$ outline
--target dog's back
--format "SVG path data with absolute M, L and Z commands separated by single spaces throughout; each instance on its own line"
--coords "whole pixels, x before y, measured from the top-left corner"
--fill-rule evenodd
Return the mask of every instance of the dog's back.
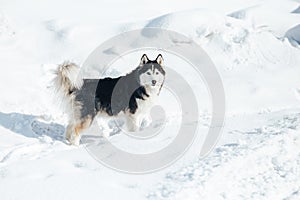
M 135 70 L 129 74 L 116 78 L 110 78 L 100 79 L 98 83 L 96 93 L 95 100 L 96 110 L 102 112 L 100 111 L 104 111 L 110 116 L 114 115 L 118 115 L 120 112 L 124 111 L 124 112 L 128 110 L 129 112 L 134 113 L 137 108 L 137 104 L 136 99 L 143 99 L 148 96 L 144 87 L 139 84 Z
M 81 107 L 80 112 L 80 118 L 84 118 L 88 116 L 89 116 L 92 118 L 94 118 L 97 113 L 96 114 L 95 103 L 95 93 L 99 79 L 83 79 L 83 83 L 82 87 L 73 91 L 73 95 L 75 96 L 75 100 L 80 106 Z

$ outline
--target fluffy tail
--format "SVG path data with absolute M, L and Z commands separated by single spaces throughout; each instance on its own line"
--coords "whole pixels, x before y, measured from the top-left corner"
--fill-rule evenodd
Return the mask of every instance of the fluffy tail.
M 76 64 L 69 62 L 65 62 L 61 64 L 58 67 L 54 72 L 56 76 L 53 81 L 56 95 L 56 97 L 60 100 L 56 102 L 60 104 L 61 104 L 62 107 L 67 114 L 73 114 L 73 111 L 72 106 L 74 106 L 74 100 L 75 96 L 73 94 L 74 91 L 81 88 L 83 81 L 81 77 L 79 77 L 79 73 L 80 69 Z
M 83 83 L 83 81 L 79 76 L 79 72 L 80 68 L 74 63 L 69 62 L 65 62 L 61 64 L 60 64 L 55 72 L 56 76 L 54 80 L 54 82 L 55 88 L 57 92 L 62 93 L 66 96 L 69 96 L 72 92 L 73 91 L 77 89 L 80 89 Z

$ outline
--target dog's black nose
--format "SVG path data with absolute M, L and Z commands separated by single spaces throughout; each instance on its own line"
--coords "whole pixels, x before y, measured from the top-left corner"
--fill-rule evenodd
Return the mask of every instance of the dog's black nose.
M 152 80 L 152 84 L 155 85 L 157 81 L 156 80 Z

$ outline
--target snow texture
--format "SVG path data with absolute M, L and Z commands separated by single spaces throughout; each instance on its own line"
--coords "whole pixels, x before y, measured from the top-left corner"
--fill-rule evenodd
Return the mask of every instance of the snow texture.
M 113 199 L 148 200 L 165 199 L 207 199 L 211 200 L 254 199 L 293 200 L 300 199 L 300 81 L 300 55 L 299 2 L 290 0 L 247 0 L 243 1 L 233 0 L 221 2 L 216 0 L 164 1 L 112 0 L 108 2 L 92 0 L 85 1 L 55 0 L 38 2 L 34 0 L 27 1 L 2 1 L 0 8 L 0 58 L 1 62 L 0 85 L 1 96 L 0 109 L 0 200 L 17 199 Z M 223 128 L 223 134 L 215 149 L 205 159 L 199 159 L 196 147 L 192 148 L 186 155 L 169 167 L 152 174 L 134 175 L 117 172 L 102 165 L 92 158 L 82 145 L 78 147 L 68 145 L 64 137 L 67 119 L 58 106 L 59 101 L 52 96 L 51 82 L 56 65 L 66 60 L 77 63 L 81 65 L 87 57 L 97 46 L 111 37 L 122 32 L 146 27 L 157 27 L 176 31 L 182 33 L 202 46 L 216 66 L 223 81 L 226 97 L 226 122 Z M 112 135 L 111 141 L 120 147 L 133 152 L 145 152 L 154 151 L 169 144 L 175 136 L 180 116 L 178 105 L 171 99 L 168 91 L 163 89 L 159 104 L 166 107 L 168 133 L 139 146 L 119 134 Z M 165 62 L 179 71 L 194 89 L 198 91 L 200 116 L 199 121 L 199 137 L 208 129 L 211 116 L 209 97 L 204 84 L 184 62 L 174 55 L 164 54 Z M 137 52 L 117 60 L 114 66 L 127 66 L 132 68 L 112 69 L 105 75 L 116 76 L 137 66 L 140 55 L 145 52 Z M 149 56 L 154 57 L 158 52 L 149 52 Z

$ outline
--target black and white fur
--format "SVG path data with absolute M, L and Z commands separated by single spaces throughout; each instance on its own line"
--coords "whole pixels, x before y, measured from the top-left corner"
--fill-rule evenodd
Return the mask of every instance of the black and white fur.
M 63 107 L 68 115 L 69 122 L 66 131 L 66 138 L 73 144 L 78 145 L 80 140 L 80 133 L 89 127 L 96 116 L 109 117 L 117 116 L 123 113 L 126 117 L 126 125 L 128 131 L 135 131 L 139 130 L 142 121 L 151 108 L 163 85 L 165 78 L 165 71 L 163 65 L 163 59 L 160 53 L 155 60 L 149 60 L 145 53 L 141 59 L 139 66 L 134 70 L 124 76 L 116 78 L 92 79 L 83 79 L 78 77 L 79 73 L 79 68 L 75 63 L 66 62 L 60 65 L 56 71 L 56 76 L 54 80 L 56 91 L 60 99 L 63 103 Z

